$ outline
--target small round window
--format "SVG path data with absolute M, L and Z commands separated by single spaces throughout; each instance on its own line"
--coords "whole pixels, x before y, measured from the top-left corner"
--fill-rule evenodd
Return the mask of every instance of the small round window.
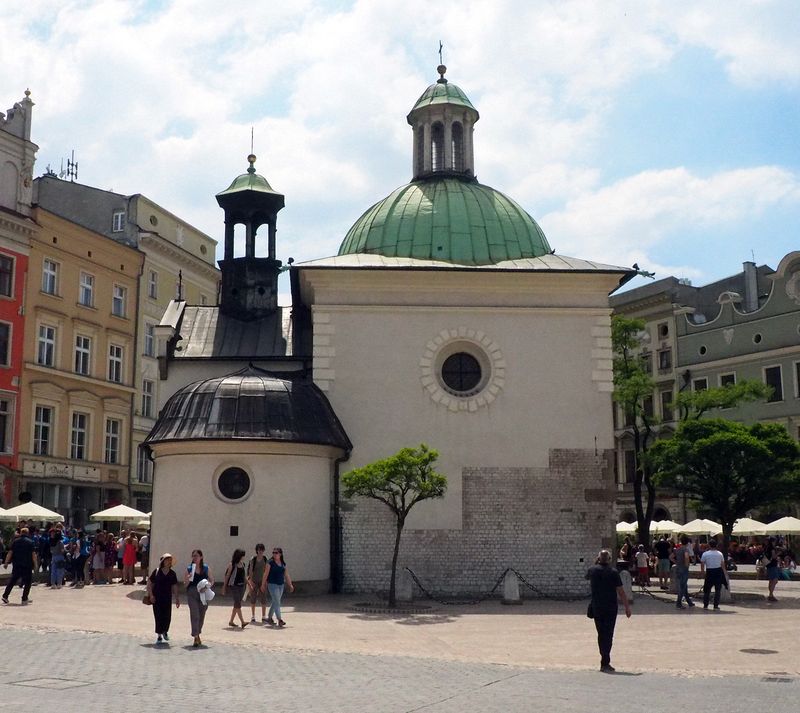
M 762 341 L 762 336 L 760 333 L 756 333 L 753 337 L 753 342 L 756 344 L 760 344 Z
M 699 354 L 701 355 L 705 355 L 707 352 L 707 348 L 705 345 L 701 345 L 699 349 Z
M 446 358 L 441 369 L 441 376 L 445 386 L 455 394 L 467 394 L 474 391 L 481 382 L 482 374 L 481 365 L 475 357 L 465 352 L 458 352 Z
M 245 498 L 250 491 L 251 485 L 251 479 L 247 472 L 241 468 L 237 467 L 229 467 L 222 471 L 217 478 L 217 489 L 220 495 L 224 498 L 231 501 L 239 501 Z
M 149 219 L 150 224 L 154 226 L 158 226 L 158 220 L 156 216 L 155 215 L 151 215 Z

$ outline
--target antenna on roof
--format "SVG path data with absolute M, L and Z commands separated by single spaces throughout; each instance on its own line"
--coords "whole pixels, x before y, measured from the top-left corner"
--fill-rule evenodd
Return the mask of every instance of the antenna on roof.
M 71 160 L 67 158 L 67 166 L 65 174 L 67 178 L 69 178 L 72 183 L 77 179 L 78 175 L 78 164 L 75 160 L 75 153 L 74 148 L 71 153 Z
M 753 263 L 755 263 L 755 261 L 754 252 L 752 248 L 751 251 L 751 258 Z

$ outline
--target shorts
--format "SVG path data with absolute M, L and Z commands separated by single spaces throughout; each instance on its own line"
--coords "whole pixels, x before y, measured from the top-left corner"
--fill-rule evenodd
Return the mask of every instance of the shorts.
M 255 588 L 251 588 L 249 597 L 249 601 L 252 605 L 256 605 L 259 601 L 263 606 L 267 606 L 267 592 L 261 590 L 257 587 Z
M 667 558 L 663 559 L 658 559 L 658 573 L 669 573 L 671 564 L 670 560 Z
M 768 580 L 779 579 L 780 577 L 780 570 L 778 566 L 771 566 L 766 566 L 766 576 Z
M 237 608 L 241 608 L 244 592 L 244 585 L 234 585 L 229 587 L 229 589 L 233 598 L 233 607 L 239 609 Z
M 639 567 L 638 569 L 638 573 L 639 577 L 641 580 L 645 580 L 649 578 L 649 567 Z

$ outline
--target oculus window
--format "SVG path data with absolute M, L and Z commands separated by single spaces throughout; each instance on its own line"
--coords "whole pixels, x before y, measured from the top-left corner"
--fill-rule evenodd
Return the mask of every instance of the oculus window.
M 222 499 L 233 502 L 238 502 L 244 500 L 250 492 L 251 488 L 251 479 L 248 473 L 243 469 L 239 467 L 227 467 L 216 477 L 216 489 L 218 494 Z
M 470 394 L 479 386 L 482 376 L 481 365 L 475 357 L 466 352 L 456 352 L 445 359 L 441 369 L 441 377 L 446 388 L 455 394 L 461 395 Z

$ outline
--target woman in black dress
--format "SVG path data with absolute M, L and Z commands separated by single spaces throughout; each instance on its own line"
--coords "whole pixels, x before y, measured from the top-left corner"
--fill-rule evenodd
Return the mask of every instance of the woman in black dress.
M 153 571 L 148 580 L 147 593 L 151 600 L 155 624 L 155 632 L 157 636 L 156 645 L 169 640 L 169 629 L 171 621 L 171 605 L 174 599 L 176 609 L 180 607 L 177 576 L 172 569 L 173 557 L 169 552 L 161 555 L 159 567 Z

